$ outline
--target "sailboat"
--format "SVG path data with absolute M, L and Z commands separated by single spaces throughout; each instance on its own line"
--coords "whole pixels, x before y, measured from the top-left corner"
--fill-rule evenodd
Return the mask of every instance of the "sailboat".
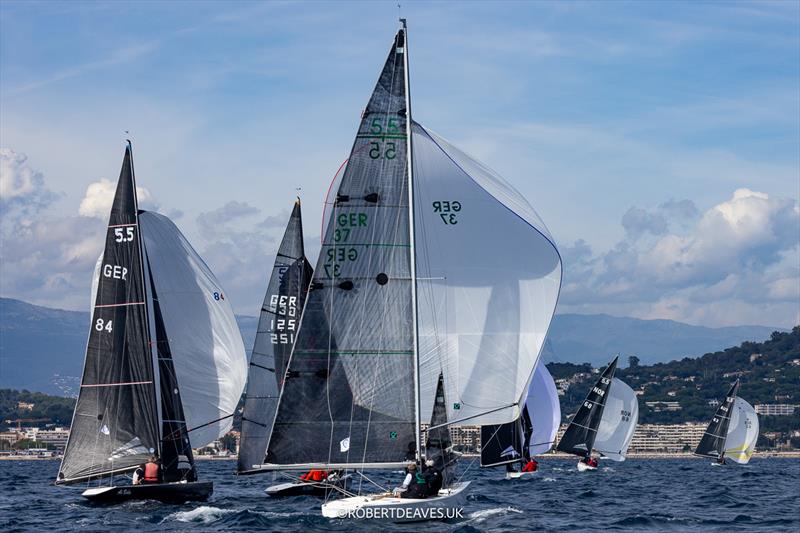
M 169 502 L 206 499 L 214 490 L 211 482 L 198 482 L 192 449 L 201 447 L 227 433 L 245 382 L 247 359 L 230 303 L 216 278 L 175 225 L 166 216 L 138 209 L 131 146 L 128 142 L 109 220 L 104 251 L 97 264 L 93 280 L 92 316 L 81 385 L 69 438 L 55 484 L 66 485 L 109 479 L 84 491 L 83 496 L 94 501 L 117 501 L 133 499 L 155 499 Z M 131 472 L 154 456 L 159 459 L 162 481 L 150 484 L 115 484 L 115 477 Z
M 561 413 L 557 390 L 552 377 L 544 364 L 540 363 L 536 368 L 528 392 L 525 406 L 519 419 L 509 424 L 485 426 L 481 426 L 481 467 L 507 466 L 506 479 L 516 479 L 534 474 L 536 472 L 511 471 L 510 467 L 519 462 L 526 462 L 536 455 L 540 455 L 549 451 L 555 442 L 561 419 Z
M 596 460 L 592 457 L 592 451 L 597 452 L 601 457 L 617 461 L 624 461 L 638 421 L 638 400 L 634 391 L 626 384 L 614 376 L 617 366 L 618 356 L 604 370 L 596 384 L 591 390 L 568 426 L 558 444 L 557 450 L 583 457 L 578 464 L 578 471 L 595 470 L 597 466 Z
M 274 421 L 278 399 L 286 371 L 287 363 L 299 329 L 300 319 L 313 273 L 313 269 L 305 255 L 301 208 L 299 197 L 294 205 L 276 256 L 261 309 L 257 332 L 249 365 L 248 381 L 242 418 L 242 427 L 236 473 L 241 475 L 267 472 L 257 467 L 264 461 L 269 434 Z M 330 488 L 327 482 L 312 483 L 301 481 L 296 481 L 270 486 L 265 492 L 272 497 L 295 495 L 324 495 Z M 344 478 L 340 478 L 335 486 L 341 486 Z
M 322 244 L 268 440 L 263 470 L 355 470 L 361 478 L 344 498 L 324 503 L 321 510 L 325 517 L 341 517 L 360 509 L 384 509 L 398 514 L 453 506 L 465 500 L 469 482 L 457 479 L 449 428 L 461 425 L 501 424 L 517 420 L 556 305 L 561 279 L 561 260 L 549 232 L 525 199 L 496 174 L 411 118 L 406 24 L 402 21 L 367 107 L 362 114 L 348 162 L 327 197 Z M 387 492 L 365 493 L 373 484 L 366 474 L 372 469 L 396 469 L 431 459 L 444 476 L 443 488 L 426 499 L 398 498 Z
M 716 464 L 725 464 L 727 458 L 739 464 L 747 464 L 753 455 L 759 432 L 759 420 L 754 408 L 748 402 L 737 396 L 740 383 L 738 378 L 727 394 L 725 399 L 719 406 L 694 453 L 698 456 L 716 458 Z

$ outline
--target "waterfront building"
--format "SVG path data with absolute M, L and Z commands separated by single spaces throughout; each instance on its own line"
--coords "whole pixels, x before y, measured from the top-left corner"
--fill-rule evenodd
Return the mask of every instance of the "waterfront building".
M 798 406 L 794 404 L 756 404 L 754 407 L 757 414 L 769 416 L 789 416 L 793 415 Z

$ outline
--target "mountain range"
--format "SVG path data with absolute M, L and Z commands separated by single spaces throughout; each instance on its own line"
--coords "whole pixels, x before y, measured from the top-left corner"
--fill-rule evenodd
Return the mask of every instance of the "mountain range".
M 765 340 L 776 329 L 762 326 L 743 326 L 716 328 L 689 325 L 669 320 L 648 320 L 600 315 L 556 314 L 543 352 L 544 362 L 589 363 L 596 367 L 606 364 L 612 355 L 619 353 L 623 362 L 631 355 L 636 355 L 643 365 L 664 362 L 688 356 L 698 356 L 749 341 Z M 48 308 L 9 298 L 0 298 L 0 388 L 23 389 L 61 395 L 75 395 L 79 384 L 89 324 L 89 313 Z M 236 316 L 247 350 L 252 346 L 257 325 L 257 317 Z

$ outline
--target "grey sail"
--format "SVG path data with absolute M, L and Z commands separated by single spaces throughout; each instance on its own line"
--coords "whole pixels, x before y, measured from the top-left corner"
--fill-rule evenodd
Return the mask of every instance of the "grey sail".
M 299 199 L 295 204 L 276 257 L 263 303 L 249 367 L 237 468 L 239 474 L 262 472 L 253 466 L 263 462 L 288 360 L 295 342 L 301 315 L 313 270 L 304 253 L 301 207 Z
M 696 455 L 718 458 L 724 456 L 727 434 L 731 419 L 731 412 L 738 392 L 739 384 L 739 379 L 732 386 L 723 402 L 719 406 L 714 416 L 710 422 L 694 453 Z
M 371 466 L 403 463 L 410 445 L 416 442 L 414 326 L 412 295 L 412 261 L 408 196 L 408 147 L 404 31 L 398 31 L 375 88 L 361 119 L 347 166 L 335 192 L 322 245 L 294 349 L 290 359 L 268 447 L 265 467 L 301 468 L 310 464 Z
M 612 382 L 618 361 L 618 356 L 608 365 L 595 385 L 590 391 L 578 411 L 574 416 L 557 446 L 557 450 L 581 456 L 590 456 L 603 414 L 607 393 Z
M 164 482 L 186 481 L 190 482 L 198 480 L 179 387 L 164 321 L 150 265 L 148 260 L 148 268 L 153 308 L 154 336 L 158 360 L 158 371 L 161 395 L 161 463 Z
M 157 390 L 150 339 L 147 298 L 144 280 L 143 259 L 131 149 L 127 146 L 109 220 L 104 251 L 100 268 L 80 391 L 74 414 L 70 435 L 56 483 L 73 483 L 133 469 L 160 448 L 158 423 Z

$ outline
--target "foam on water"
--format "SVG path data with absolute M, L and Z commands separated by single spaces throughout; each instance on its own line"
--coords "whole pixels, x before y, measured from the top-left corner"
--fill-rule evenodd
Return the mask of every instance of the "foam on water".
M 203 506 L 187 511 L 182 511 L 171 514 L 166 517 L 163 521 L 168 521 L 172 520 L 182 522 L 198 522 L 206 524 L 217 521 L 223 516 L 229 514 L 236 513 L 238 510 L 230 509 L 222 509 L 210 506 Z

